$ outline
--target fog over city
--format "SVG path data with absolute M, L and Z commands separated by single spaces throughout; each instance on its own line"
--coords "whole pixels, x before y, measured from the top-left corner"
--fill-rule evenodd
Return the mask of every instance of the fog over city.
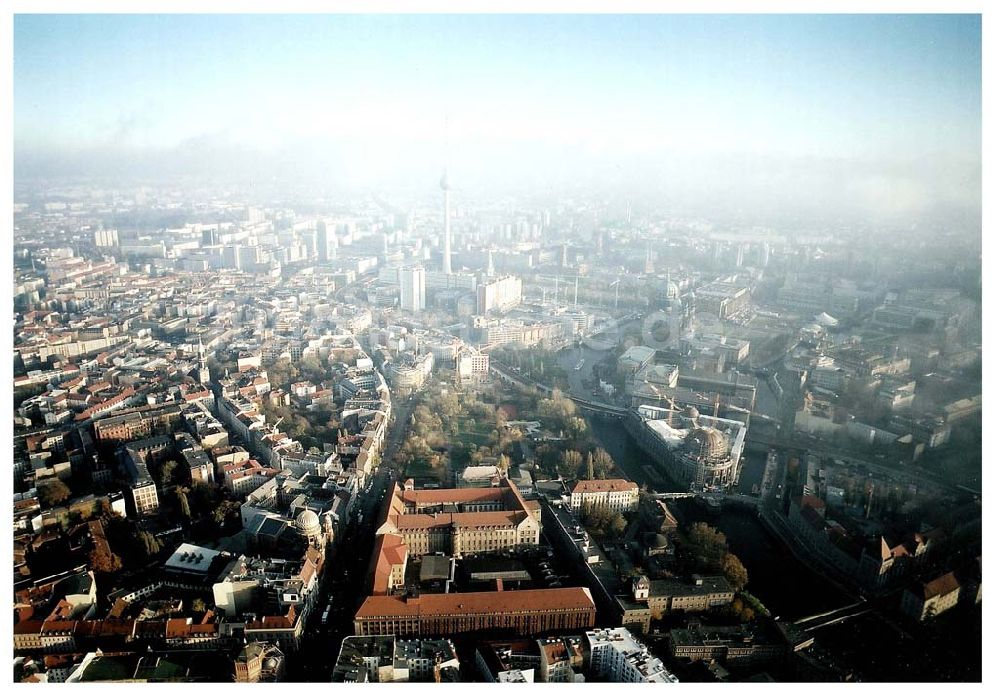
M 178 177 L 238 183 L 249 177 L 340 188 L 418 189 L 426 171 L 447 163 L 465 191 L 481 193 L 593 191 L 755 216 L 807 215 L 813 221 L 863 218 L 907 223 L 958 215 L 964 223 L 979 218 L 981 161 L 978 17 L 864 16 L 860 17 L 594 16 L 426 17 L 251 17 L 19 18 L 16 25 L 15 178 L 78 177 L 159 181 Z M 79 39 L 101 43 L 102 50 L 77 54 L 54 75 L 38 76 L 51 56 L 69 52 Z
M 603 683 L 703 683 L 849 683 L 983 682 L 983 26 L 981 14 L 870 15 L 101 15 L 15 14 L 13 25 L 12 406 L 13 680 L 59 690 L 59 683 L 573 683 L 574 691 L 597 695 Z

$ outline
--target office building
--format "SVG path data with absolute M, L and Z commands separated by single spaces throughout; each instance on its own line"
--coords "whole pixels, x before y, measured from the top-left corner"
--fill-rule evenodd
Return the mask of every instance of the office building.
M 739 283 L 721 282 L 713 282 L 695 290 L 695 303 L 697 311 L 711 314 L 721 319 L 729 319 L 750 308 L 751 296 L 749 289 Z
M 354 626 L 356 635 L 391 634 L 405 636 L 438 636 L 489 630 L 506 630 L 525 635 L 593 627 L 596 614 L 595 604 L 588 587 L 550 589 L 415 595 L 407 597 L 369 596 L 355 615 Z
M 325 221 L 321 220 L 316 223 L 316 237 L 317 257 L 320 262 L 326 262 L 330 259 L 329 254 L 329 244 L 330 236 L 332 232 L 328 231 L 328 227 Z
M 539 518 L 523 498 L 517 488 L 504 481 L 500 488 L 466 488 L 439 490 L 402 490 L 396 485 L 386 505 L 384 520 L 375 534 L 395 534 L 402 537 L 410 555 L 423 555 L 439 551 L 455 555 L 499 550 L 527 544 L 538 545 L 540 530 Z
M 584 639 L 584 652 L 587 665 L 591 672 L 604 681 L 624 683 L 646 682 L 651 683 L 677 683 L 678 679 L 668 671 L 660 659 L 652 655 L 644 645 L 638 642 L 627 629 L 619 627 L 612 629 L 595 629 L 586 633 Z
M 463 385 L 485 383 L 489 378 L 489 355 L 481 352 L 472 347 L 464 346 L 459 351 L 456 361 L 456 370 L 459 382 Z
M 410 312 L 422 312 L 425 308 L 425 293 L 426 283 L 425 270 L 421 265 L 399 268 L 400 306 L 402 310 Z
M 477 314 L 487 314 L 491 312 L 505 312 L 519 305 L 522 298 L 522 281 L 517 276 L 506 276 L 480 283 L 477 288 Z
M 636 483 L 620 479 L 608 479 L 604 480 L 582 480 L 576 483 L 571 491 L 571 506 L 574 512 L 579 514 L 584 507 L 605 507 L 615 512 L 623 513 L 637 509 L 639 498 L 639 488 Z

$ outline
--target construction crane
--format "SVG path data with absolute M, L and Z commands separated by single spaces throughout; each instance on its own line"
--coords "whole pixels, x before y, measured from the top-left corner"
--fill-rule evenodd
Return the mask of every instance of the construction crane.
M 617 311 L 619 299 L 619 286 L 621 281 L 622 281 L 620 276 L 616 281 L 610 284 L 609 287 L 615 287 L 615 308 Z
M 678 410 L 672 396 L 666 396 L 653 384 L 646 379 L 645 384 L 654 391 L 660 401 L 669 403 L 669 410 L 676 414 Z
M 284 417 L 280 417 L 274 425 L 272 429 L 272 434 L 277 434 L 278 432 L 278 427 L 280 424 L 284 419 Z

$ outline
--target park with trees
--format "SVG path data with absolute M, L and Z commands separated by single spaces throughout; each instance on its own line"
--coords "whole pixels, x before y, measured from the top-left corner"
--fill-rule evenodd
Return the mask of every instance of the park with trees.
M 552 479 L 560 477 L 566 480 L 612 477 L 617 468 L 612 457 L 594 441 L 587 423 L 578 413 L 575 403 L 558 389 L 548 395 L 518 386 L 497 384 L 476 389 L 457 389 L 442 381 L 440 387 L 426 390 L 420 395 L 409 419 L 408 433 L 396 457 L 404 474 L 409 477 L 432 479 L 442 483 L 450 483 L 454 474 L 468 466 L 501 459 L 509 465 L 531 460 L 536 467 L 535 479 Z M 537 421 L 541 423 L 541 438 L 528 441 L 519 426 L 508 425 L 508 421 Z

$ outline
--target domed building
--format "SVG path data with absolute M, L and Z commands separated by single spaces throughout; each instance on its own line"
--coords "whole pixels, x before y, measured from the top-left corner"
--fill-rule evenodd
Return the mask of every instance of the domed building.
M 627 430 L 674 486 L 686 487 L 694 492 L 727 490 L 738 484 L 742 463 L 746 432 L 746 422 L 702 414 L 693 406 L 664 408 L 650 405 L 641 405 L 628 415 L 625 424 Z
M 685 447 L 689 453 L 699 459 L 706 460 L 717 460 L 728 456 L 729 446 L 728 440 L 722 432 L 713 428 L 699 427 L 691 431 L 685 439 Z
M 695 427 L 685 438 L 683 446 L 678 450 L 677 459 L 684 469 L 684 477 L 693 483 L 702 484 L 709 489 L 727 486 L 733 480 L 734 464 L 731 453 L 730 441 L 724 433 L 717 429 L 709 427 Z
M 296 531 L 302 536 L 311 544 L 321 540 L 322 536 L 322 528 L 319 517 L 314 511 L 306 509 L 302 511 L 295 519 L 294 524 Z
M 700 416 L 699 411 L 693 406 L 689 406 L 682 411 L 679 417 L 681 426 L 688 429 L 694 429 L 698 427 L 698 420 Z
M 661 533 L 649 532 L 642 536 L 643 548 L 643 556 L 650 557 L 670 553 L 671 547 L 668 538 Z

